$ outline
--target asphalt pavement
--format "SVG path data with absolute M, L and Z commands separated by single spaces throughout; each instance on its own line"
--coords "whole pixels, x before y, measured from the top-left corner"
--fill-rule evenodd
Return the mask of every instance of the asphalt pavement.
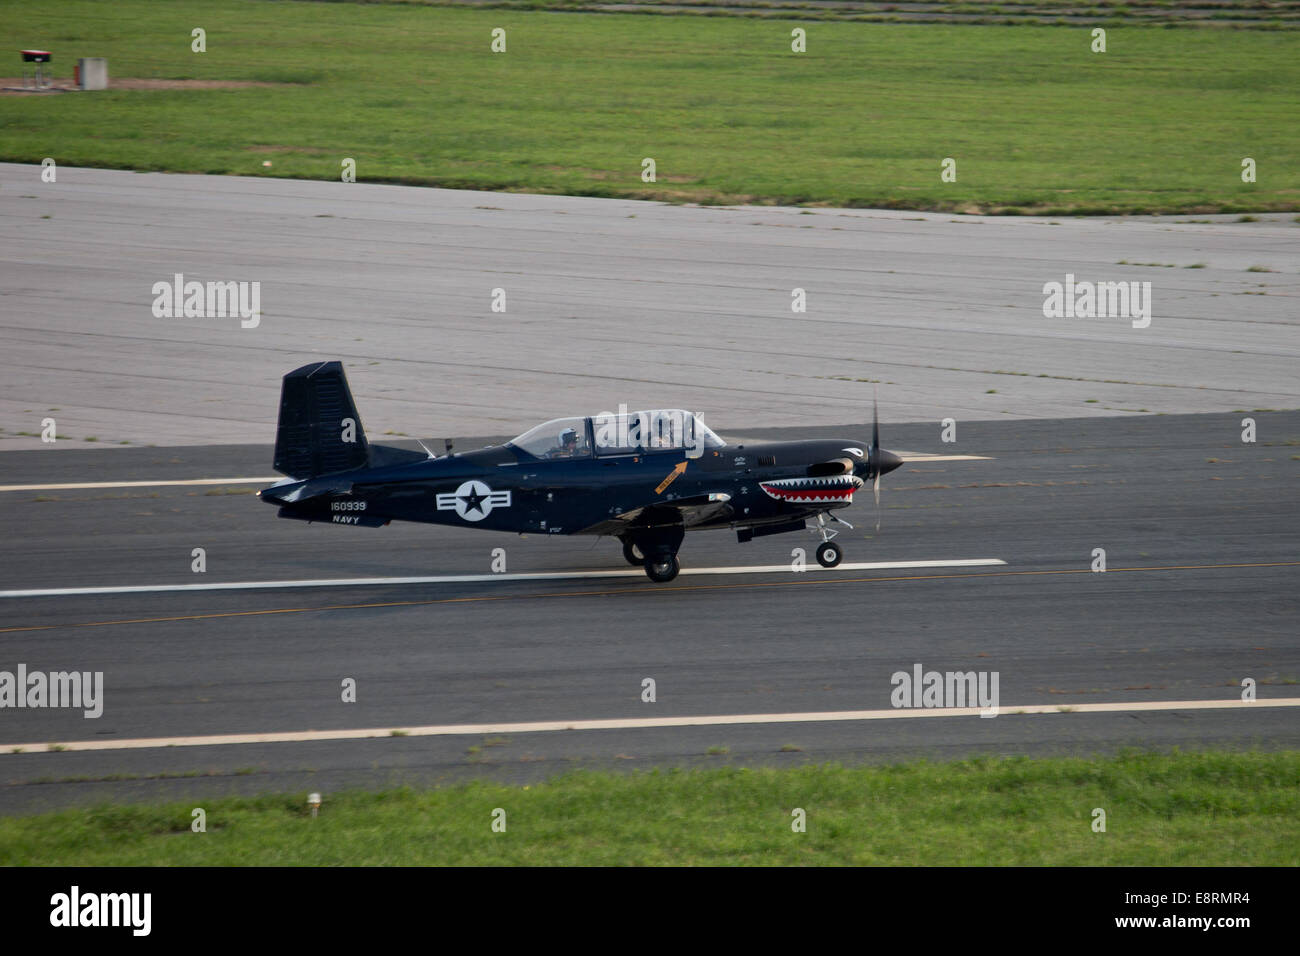
M 918 454 L 981 456 L 971 460 L 911 461 L 885 479 L 880 533 L 867 495 L 847 511 L 846 563 L 1000 558 L 1001 566 L 745 573 L 747 567 L 790 564 L 793 548 L 813 549 L 810 532 L 738 542 L 728 531 L 687 534 L 678 581 L 658 586 L 637 575 L 255 590 L 114 593 L 0 598 L 0 669 L 103 671 L 103 716 L 86 720 L 78 710 L 0 710 L 0 813 L 111 799 L 188 799 L 222 793 L 434 783 L 480 776 L 527 782 L 573 768 L 848 762 L 989 754 L 1094 754 L 1126 747 L 1298 747 L 1300 708 L 1260 705 L 1299 696 L 1300 644 L 1297 640 L 1299 414 L 1256 412 L 1256 442 L 1242 443 L 1241 413 L 958 423 L 956 443 L 943 443 L 938 423 L 881 422 L 884 446 Z M 271 475 L 269 445 L 1 451 L 0 490 L 2 590 L 492 574 L 493 549 L 503 548 L 509 574 L 625 569 L 614 540 L 526 537 L 431 526 L 347 528 L 281 520 L 240 479 Z M 964 715 L 762 723 L 749 715 L 892 711 L 893 674 L 922 669 L 998 674 L 1001 712 L 993 719 Z M 457 733 L 455 726 L 611 719 L 645 724 L 611 729 Z M 295 735 L 315 730 L 327 739 L 119 748 L 128 739 L 187 741 L 212 735 Z M 747 428 L 727 438 L 862 434 L 859 422 L 816 429 Z M 1090 704 L 1173 701 L 1233 704 L 1093 713 Z M 739 723 L 671 727 L 669 718 L 730 715 Z M 111 749 L 59 752 L 48 745 L 88 741 Z M 453 732 L 392 737 L 391 730 L 451 726 Z M 1255 681 L 1258 703 L 1241 702 L 1244 678 Z M 1107 571 L 1092 571 L 1095 548 L 1105 549 Z M 193 549 L 204 548 L 206 571 L 193 572 Z M 356 702 L 342 701 L 346 678 L 356 682 Z M 642 700 L 647 677 L 655 682 L 655 702 Z M 227 479 L 207 486 L 156 482 Z

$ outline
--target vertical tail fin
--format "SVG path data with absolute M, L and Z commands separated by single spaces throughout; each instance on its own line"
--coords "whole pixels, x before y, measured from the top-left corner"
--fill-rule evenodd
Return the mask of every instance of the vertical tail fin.
M 285 375 L 283 380 L 273 466 L 279 472 L 298 480 L 364 467 L 368 462 L 368 446 L 341 362 L 331 361 L 306 365 Z

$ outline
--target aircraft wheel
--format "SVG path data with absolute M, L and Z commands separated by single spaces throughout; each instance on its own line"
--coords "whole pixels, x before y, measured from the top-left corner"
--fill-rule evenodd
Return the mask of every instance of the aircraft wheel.
M 645 559 L 644 566 L 648 577 L 655 583 L 666 583 L 674 579 L 678 574 L 680 567 L 676 554 Z
M 843 555 L 839 547 L 830 542 L 824 542 L 816 549 L 816 559 L 821 566 L 827 568 L 833 568 L 840 564 Z
M 634 566 L 644 566 L 645 562 L 645 557 L 631 540 L 627 539 L 623 539 L 622 544 L 623 556 L 628 563 Z

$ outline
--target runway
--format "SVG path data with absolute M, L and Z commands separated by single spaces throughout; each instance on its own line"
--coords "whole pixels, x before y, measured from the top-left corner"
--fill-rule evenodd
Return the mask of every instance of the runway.
M 956 445 L 942 444 L 937 424 L 881 423 L 886 446 L 971 460 L 912 460 L 884 480 L 882 531 L 876 535 L 869 498 L 844 514 L 857 528 L 841 537 L 848 562 L 879 565 L 994 558 L 1004 565 L 790 571 L 791 549 L 817 543 L 810 533 L 738 542 L 727 532 L 687 534 L 681 578 L 664 587 L 625 572 L 616 542 L 512 536 L 437 527 L 340 528 L 279 520 L 251 494 L 257 485 L 119 484 L 265 475 L 271 451 L 266 445 L 0 452 L 0 484 L 28 489 L 1 492 L 3 591 L 346 581 L 319 587 L 55 594 L 0 598 L 0 669 L 103 671 L 104 716 L 90 720 L 71 710 L 0 709 L 0 812 L 17 813 L 111 798 L 199 800 L 214 794 L 434 783 L 483 776 L 528 783 L 574 767 L 651 767 L 1111 751 L 1123 747 L 1297 747 L 1300 737 L 1300 642 L 1295 637 L 1300 560 L 1295 488 L 1300 452 L 1300 413 L 1256 412 L 1257 443 L 1241 443 L 1241 414 L 962 423 Z M 967 711 L 891 717 L 891 675 L 920 665 L 928 670 L 997 672 L 1003 710 L 992 720 Z M 96 741 L 108 749 L 11 753 L 17 745 Z M 492 580 L 492 549 L 504 547 L 509 580 Z M 230 735 L 195 747 L 131 743 Z M 1264 707 L 1242 702 L 1242 680 L 1250 678 Z M 746 436 L 783 438 L 792 430 L 751 428 Z M 204 548 L 206 572 L 191 572 L 193 548 Z M 1105 548 L 1107 571 L 1093 572 L 1094 548 Z M 355 680 L 356 702 L 342 701 L 344 680 Z M 655 701 L 643 700 L 646 678 L 654 680 Z M 420 582 L 352 583 L 355 578 Z
M 59 167 L 56 183 L 43 182 L 39 166 L 0 164 L 0 448 L 36 448 L 47 417 L 65 437 L 49 448 L 271 443 L 281 374 L 312 360 L 344 361 L 368 433 L 442 437 L 518 433 L 540 420 L 628 407 L 687 407 L 718 429 L 838 424 L 867 418 L 873 385 L 889 421 L 970 421 L 1203 412 L 1300 406 L 1296 367 L 1300 252 L 1291 215 L 1081 219 L 990 217 L 874 210 L 672 206 L 643 202 L 220 176 L 190 176 Z M 1150 282 L 1151 323 L 1144 329 L 1123 318 L 1046 319 L 1044 285 L 1069 276 L 1088 282 Z M 261 320 L 248 329 L 237 318 L 155 318 L 153 286 L 179 275 L 192 282 L 260 282 Z M 807 311 L 794 312 L 798 289 Z

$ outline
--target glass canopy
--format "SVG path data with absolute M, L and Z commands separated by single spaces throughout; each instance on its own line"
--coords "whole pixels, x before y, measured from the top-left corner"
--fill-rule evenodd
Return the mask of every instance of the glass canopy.
M 603 413 L 590 419 L 577 417 L 552 420 L 536 426 L 510 441 L 510 445 L 536 458 L 547 459 L 589 458 L 594 453 L 603 456 L 677 450 L 692 452 L 725 447 L 725 443 L 696 414 L 680 409 L 661 409 L 624 413 Z

